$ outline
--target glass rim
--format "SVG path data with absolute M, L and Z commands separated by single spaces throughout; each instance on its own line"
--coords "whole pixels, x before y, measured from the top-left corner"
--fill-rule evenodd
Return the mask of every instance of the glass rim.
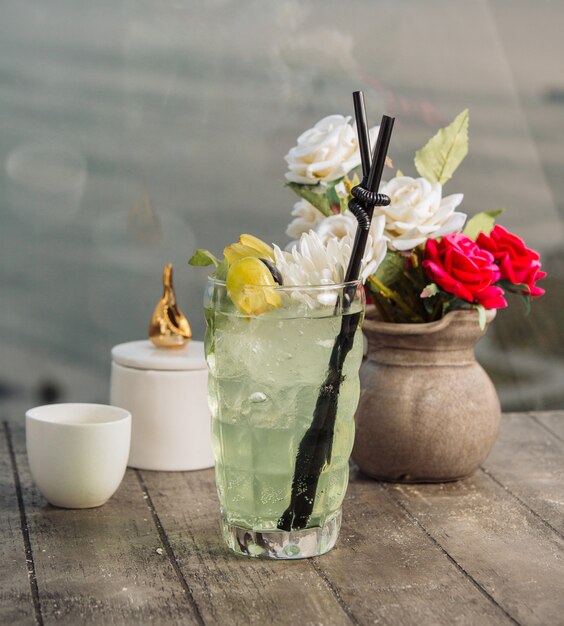
M 266 288 L 278 291 L 292 291 L 315 290 L 315 291 L 326 290 L 344 289 L 348 287 L 358 287 L 363 285 L 363 280 L 359 277 L 358 279 L 345 282 L 337 283 L 302 285 L 280 285 L 276 283 L 274 285 L 264 284 L 256 284 L 250 283 L 243 285 L 246 287 Z M 226 285 L 226 281 L 214 278 L 215 277 L 208 276 L 208 282 L 218 286 L 227 288 Z

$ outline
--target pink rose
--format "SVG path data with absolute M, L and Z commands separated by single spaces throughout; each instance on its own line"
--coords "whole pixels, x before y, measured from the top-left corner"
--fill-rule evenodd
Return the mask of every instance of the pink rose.
M 422 264 L 428 276 L 445 291 L 454 295 L 468 302 L 481 305 L 489 309 L 506 307 L 507 303 L 503 295 L 503 290 L 493 284 L 500 278 L 500 270 L 496 264 L 493 255 L 489 252 L 480 248 L 477 243 L 460 233 L 453 233 L 442 237 L 439 241 L 432 239 L 427 240 L 424 255 L 425 259 Z
M 527 247 L 521 239 L 508 231 L 500 225 L 496 225 L 488 236 L 483 233 L 479 234 L 476 243 L 482 248 L 490 252 L 499 266 L 501 278 L 506 279 L 514 284 L 523 284 L 528 286 L 528 290 L 522 292 L 532 296 L 539 296 L 544 294 L 544 289 L 536 286 L 536 281 L 545 277 L 546 273 L 542 271 L 538 253 Z

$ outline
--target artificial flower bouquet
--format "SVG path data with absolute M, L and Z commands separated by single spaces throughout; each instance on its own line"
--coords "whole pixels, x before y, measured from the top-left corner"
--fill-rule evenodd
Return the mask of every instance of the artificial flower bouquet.
M 390 198 L 390 205 L 375 208 L 361 274 L 369 295 L 384 322 L 419 323 L 435 321 L 454 309 L 473 308 L 478 310 L 481 327 L 485 324 L 485 310 L 506 307 L 505 293 L 518 293 L 529 305 L 530 299 L 545 293 L 536 283 L 547 274 L 542 271 L 538 253 L 528 248 L 520 238 L 495 223 L 495 219 L 502 211 L 481 212 L 468 221 L 466 214 L 457 210 L 463 199 L 463 193 L 443 195 L 443 186 L 452 176 L 468 152 L 468 109 L 458 115 L 451 124 L 441 130 L 415 155 L 414 164 L 420 177 L 413 178 L 398 170 L 378 190 Z M 355 129 L 348 116 L 330 115 L 302 134 L 286 156 L 288 185 L 301 199 L 295 204 L 287 233 L 293 240 L 287 247 L 290 254 L 303 253 L 311 247 L 312 240 L 323 247 L 333 240 L 341 241 L 344 248 L 350 249 L 358 223 L 348 208 L 352 188 L 359 183 L 360 157 Z M 369 133 L 372 141 L 379 129 L 374 127 Z
M 506 292 L 519 294 L 529 306 L 531 299 L 545 293 L 536 283 L 544 277 L 538 253 L 528 248 L 522 240 L 494 222 L 501 210 L 478 213 L 470 219 L 458 209 L 463 199 L 462 192 L 443 196 L 443 186 L 452 176 L 467 154 L 469 114 L 465 109 L 448 126 L 439 130 L 415 155 L 414 166 L 420 177 L 412 178 L 398 169 L 378 190 L 390 198 L 389 206 L 376 206 L 362 262 L 361 276 L 368 294 L 383 321 L 401 323 L 420 323 L 436 321 L 454 309 L 475 308 L 478 312 L 481 327 L 485 326 L 485 310 L 507 307 Z M 252 290 L 253 285 L 325 285 L 342 283 L 352 251 L 358 221 L 348 209 L 352 188 L 359 184 L 360 156 L 356 131 L 349 116 L 329 115 L 298 137 L 297 144 L 286 154 L 288 186 L 301 198 L 294 206 L 287 234 L 293 239 L 284 250 L 276 245 L 272 247 L 251 235 L 242 235 L 239 241 L 226 247 L 222 261 L 206 250 L 198 250 L 190 260 L 191 265 L 215 265 L 213 276 L 226 281 L 238 310 L 249 315 L 261 314 L 279 305 L 274 291 Z M 369 132 L 372 142 L 378 133 L 378 126 Z M 387 158 L 388 169 L 393 163 Z

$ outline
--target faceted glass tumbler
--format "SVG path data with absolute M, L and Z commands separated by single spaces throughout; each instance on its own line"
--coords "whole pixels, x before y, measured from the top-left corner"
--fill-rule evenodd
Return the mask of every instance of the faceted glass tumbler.
M 224 282 L 209 279 L 205 297 L 206 335 L 205 345 L 209 376 L 209 400 L 212 416 L 212 439 L 224 537 L 229 547 L 238 554 L 269 559 L 296 559 L 320 555 L 330 550 L 337 540 L 341 521 L 341 507 L 348 483 L 348 462 L 354 440 L 354 416 L 360 394 L 359 369 L 363 353 L 361 328 L 364 311 L 364 291 L 360 283 L 299 287 L 249 286 L 250 297 L 262 298 L 261 289 L 276 290 L 280 305 L 259 315 L 244 315 L 235 309 Z

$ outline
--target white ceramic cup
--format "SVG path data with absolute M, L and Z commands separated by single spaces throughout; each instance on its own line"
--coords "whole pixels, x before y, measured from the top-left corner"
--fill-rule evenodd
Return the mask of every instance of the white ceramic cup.
M 126 469 L 129 452 L 131 432 L 131 415 L 129 411 L 118 407 L 98 404 L 64 403 L 36 407 L 26 411 L 26 441 L 29 464 L 33 479 L 44 497 L 53 505 L 65 508 L 90 508 L 102 505 L 113 495 L 121 483 Z

